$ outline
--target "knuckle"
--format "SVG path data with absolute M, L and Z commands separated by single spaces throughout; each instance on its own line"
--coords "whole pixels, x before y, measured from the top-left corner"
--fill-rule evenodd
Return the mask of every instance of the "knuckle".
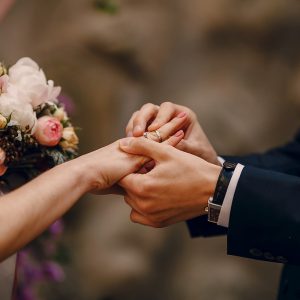
M 160 105 L 163 107 L 169 107 L 173 106 L 173 103 L 170 101 L 165 101 Z
M 130 214 L 130 219 L 133 223 L 137 223 L 136 216 L 134 212 L 132 211 Z
M 150 207 L 147 202 L 148 201 L 142 200 L 141 200 L 137 202 L 137 206 L 139 210 L 140 211 L 144 214 L 148 215 L 149 211 L 149 207 Z
M 135 194 L 140 197 L 144 197 L 144 196 L 148 195 L 148 194 L 150 190 L 149 184 L 148 181 L 144 181 L 146 182 L 140 183 L 140 184 L 135 186 L 134 189 Z
M 142 106 L 142 109 L 150 109 L 155 108 L 155 105 L 149 102 L 147 103 Z
M 187 116 L 189 120 L 193 120 L 197 119 L 197 117 L 194 111 L 189 108 L 187 108 L 186 111 Z
M 143 189 L 142 185 L 135 185 L 133 188 L 133 190 L 134 194 L 138 196 L 142 196 L 144 192 Z

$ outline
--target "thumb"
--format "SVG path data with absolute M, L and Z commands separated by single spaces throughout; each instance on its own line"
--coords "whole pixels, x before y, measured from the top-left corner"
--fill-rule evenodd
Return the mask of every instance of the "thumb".
M 149 139 L 145 139 L 144 137 L 140 137 L 138 138 L 127 138 L 121 139 L 119 143 L 120 149 L 127 153 L 137 155 L 142 155 L 157 161 L 161 160 L 162 158 L 167 152 L 166 146 L 163 144 L 158 143 L 153 141 Z

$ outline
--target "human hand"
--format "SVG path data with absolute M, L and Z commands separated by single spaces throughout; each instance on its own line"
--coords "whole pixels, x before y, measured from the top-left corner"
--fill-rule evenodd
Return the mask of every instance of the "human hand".
M 123 178 L 119 183 L 123 187 L 126 192 L 125 201 L 132 208 L 131 215 L 131 220 L 134 222 L 154 227 L 164 227 L 178 222 L 183 221 L 205 214 L 205 208 L 207 207 L 208 199 L 213 195 L 221 169 L 221 167 L 215 165 L 207 162 L 199 157 L 186 153 L 168 145 L 159 144 L 149 140 L 144 140 L 133 138 L 128 138 L 120 141 L 120 148 L 128 154 L 139 155 L 153 159 L 155 162 L 155 166 L 151 171 L 146 174 L 131 174 Z
M 132 136 L 137 137 L 142 135 L 146 130 L 151 131 L 160 130 L 160 128 L 166 124 L 175 116 L 181 113 L 185 113 L 186 121 L 181 129 L 183 129 L 185 133 L 185 137 L 177 146 L 178 149 L 192 154 L 202 158 L 207 161 L 214 164 L 219 165 L 219 163 L 216 152 L 199 124 L 196 114 L 189 108 L 169 102 L 165 102 L 158 106 L 150 103 L 146 104 L 138 111 L 133 114 L 126 128 L 126 133 L 128 137 Z
M 122 194 L 122 189 L 116 184 L 120 179 L 129 174 L 140 170 L 145 164 L 149 162 L 149 158 L 134 155 L 126 153 L 120 150 L 118 140 L 117 142 L 85 155 L 78 159 L 82 163 L 84 170 L 88 170 L 85 176 L 90 176 L 91 185 L 90 190 L 98 194 L 104 194 L 113 193 Z M 179 117 L 174 118 L 168 123 L 161 127 L 160 132 L 163 137 L 169 137 L 163 142 L 171 146 L 176 146 L 181 141 L 184 136 L 183 130 L 177 131 L 186 121 L 186 117 Z M 141 137 L 141 142 L 144 142 L 145 138 Z M 155 135 L 148 138 L 156 139 Z

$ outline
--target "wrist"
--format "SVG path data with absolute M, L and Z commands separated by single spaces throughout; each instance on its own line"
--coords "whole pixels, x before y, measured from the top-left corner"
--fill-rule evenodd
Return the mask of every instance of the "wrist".
M 94 180 L 95 176 L 93 171 L 93 167 L 89 165 L 89 160 L 85 159 L 85 155 L 83 155 L 64 164 L 66 168 L 68 168 L 71 177 L 75 179 L 78 185 L 80 185 L 81 191 L 82 189 L 82 194 L 84 194 L 92 190 L 94 186 Z
M 214 194 L 218 180 L 220 174 L 223 168 L 215 164 L 207 163 L 207 168 L 206 166 L 205 171 L 203 171 L 204 169 L 202 165 L 200 168 L 200 172 L 199 177 L 197 181 L 197 185 L 199 193 L 198 193 L 197 197 L 200 201 L 200 203 L 199 203 L 201 207 L 199 207 L 202 213 L 204 213 L 204 212 L 207 207 L 208 201 Z M 205 173 L 205 178 L 203 178 L 203 173 Z
M 206 192 L 209 198 L 213 196 L 214 195 L 218 180 L 219 177 L 222 170 L 222 167 L 218 165 L 212 164 L 210 164 L 210 169 L 208 173 L 207 190 Z

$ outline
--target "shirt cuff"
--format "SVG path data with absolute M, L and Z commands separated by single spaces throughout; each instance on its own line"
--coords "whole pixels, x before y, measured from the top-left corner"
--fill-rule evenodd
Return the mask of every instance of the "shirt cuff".
M 240 164 L 239 163 L 236 167 L 232 177 L 229 184 L 221 209 L 219 217 L 218 222 L 217 224 L 224 227 L 229 227 L 229 222 L 231 209 L 234 196 L 239 179 L 243 170 L 244 166 Z M 219 161 L 221 162 L 220 159 L 219 157 Z
M 223 166 L 223 165 L 225 161 L 225 159 L 221 158 L 223 157 L 218 156 L 218 160 L 221 166 Z

